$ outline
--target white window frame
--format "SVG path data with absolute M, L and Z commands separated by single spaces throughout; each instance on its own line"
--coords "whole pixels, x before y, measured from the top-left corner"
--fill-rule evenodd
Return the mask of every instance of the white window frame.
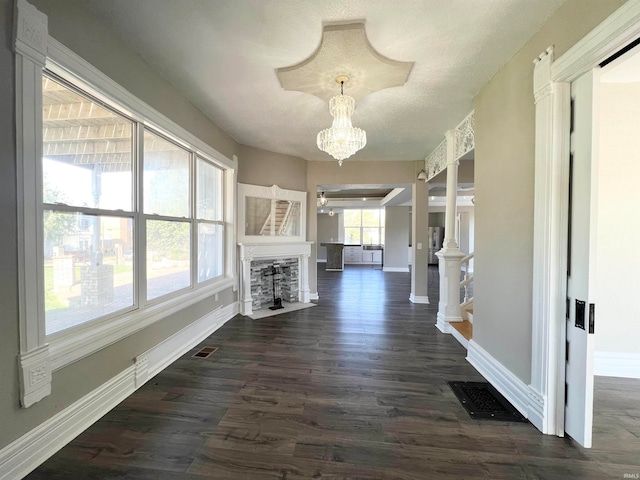
M 379 231 L 379 237 L 382 241 L 383 238 L 382 231 L 386 226 L 379 221 L 378 227 L 373 227 L 363 226 L 362 222 L 362 214 L 359 227 L 360 229 L 360 245 L 369 245 L 363 243 L 363 228 L 377 228 Z M 377 207 L 375 208 L 345 208 L 345 214 L 347 210 L 361 210 L 361 215 L 363 211 L 370 210 L 378 210 L 384 212 L 384 207 Z M 359 228 L 354 226 L 347 226 L 345 221 L 342 226 L 342 229 L 345 240 L 346 238 L 346 228 Z M 345 220 L 347 215 L 344 215 Z
M 237 158 L 229 159 L 130 93 L 87 62 L 48 35 L 47 17 L 24 0 L 17 0 L 15 13 L 17 182 L 18 192 L 18 262 L 20 337 L 20 403 L 25 409 L 51 393 L 51 372 L 89 355 L 185 308 L 231 287 L 237 291 L 235 239 L 235 189 L 237 170 Z M 155 131 L 188 148 L 196 158 L 200 157 L 223 169 L 224 272 L 222 276 L 200 283 L 194 282 L 190 288 L 139 305 L 137 309 L 96 320 L 52 335 L 46 336 L 43 280 L 44 276 L 42 204 L 42 76 L 44 68 L 115 107 L 136 122 Z M 141 242 L 143 232 L 139 223 L 135 241 Z M 197 280 L 197 258 L 192 268 Z M 138 266 L 145 258 L 137 258 Z M 141 299 L 139 293 L 133 302 Z M 136 250 L 142 252 L 140 243 Z

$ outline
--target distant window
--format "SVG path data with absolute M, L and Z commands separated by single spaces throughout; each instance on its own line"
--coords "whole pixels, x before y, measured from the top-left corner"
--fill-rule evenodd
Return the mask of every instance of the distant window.
M 366 245 L 371 244 L 384 244 L 384 233 L 385 213 L 385 209 L 346 209 L 344 212 L 344 239 L 345 244 L 362 244 Z

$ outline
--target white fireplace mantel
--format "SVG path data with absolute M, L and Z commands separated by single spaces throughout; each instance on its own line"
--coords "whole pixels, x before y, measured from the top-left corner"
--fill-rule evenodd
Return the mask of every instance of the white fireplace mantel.
M 251 291 L 251 264 L 252 260 L 258 260 L 282 258 L 298 258 L 299 278 L 298 285 L 300 303 L 310 303 L 310 294 L 308 281 L 309 259 L 311 252 L 311 246 L 313 242 L 293 242 L 291 243 L 238 243 L 241 265 L 241 277 L 240 306 L 241 314 L 246 316 L 253 314 Z

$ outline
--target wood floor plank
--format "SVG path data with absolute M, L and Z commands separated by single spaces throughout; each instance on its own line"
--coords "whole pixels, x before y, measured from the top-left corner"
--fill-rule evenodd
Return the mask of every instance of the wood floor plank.
M 438 297 L 437 270 L 430 268 L 430 305 L 409 303 L 410 274 L 386 273 L 367 267 L 348 266 L 342 274 L 318 269 L 320 299 L 316 307 L 254 321 L 238 315 L 216 333 L 168 367 L 27 477 L 31 480 L 130 479 L 176 480 L 359 479 L 409 480 L 478 478 L 497 479 L 610 479 L 640 473 L 640 380 L 597 378 L 593 450 L 582 449 L 572 439 L 541 435 L 531 424 L 475 420 L 470 418 L 449 387 L 447 380 L 480 381 L 484 380 L 465 359 L 466 352 L 452 336 L 443 334 L 434 327 Z M 205 360 L 191 357 L 202 346 L 218 346 L 217 352 Z

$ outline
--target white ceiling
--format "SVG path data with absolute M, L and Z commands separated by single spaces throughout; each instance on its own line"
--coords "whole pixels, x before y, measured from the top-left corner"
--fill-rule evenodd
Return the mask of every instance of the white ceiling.
M 561 5 L 565 0 L 357 0 L 86 0 L 85 4 L 144 59 L 232 137 L 242 144 L 313 160 L 333 160 L 316 147 L 316 133 L 332 124 L 327 104 L 313 95 L 282 89 L 275 69 L 297 64 L 312 55 L 320 44 L 323 24 L 364 22 L 368 40 L 374 49 L 390 59 L 415 63 L 405 85 L 374 92 L 358 102 L 352 124 L 367 131 L 368 145 L 351 159 L 358 160 L 422 160 L 441 142 L 445 131 L 455 126 L 472 108 L 472 99 L 486 82 L 509 60 Z

